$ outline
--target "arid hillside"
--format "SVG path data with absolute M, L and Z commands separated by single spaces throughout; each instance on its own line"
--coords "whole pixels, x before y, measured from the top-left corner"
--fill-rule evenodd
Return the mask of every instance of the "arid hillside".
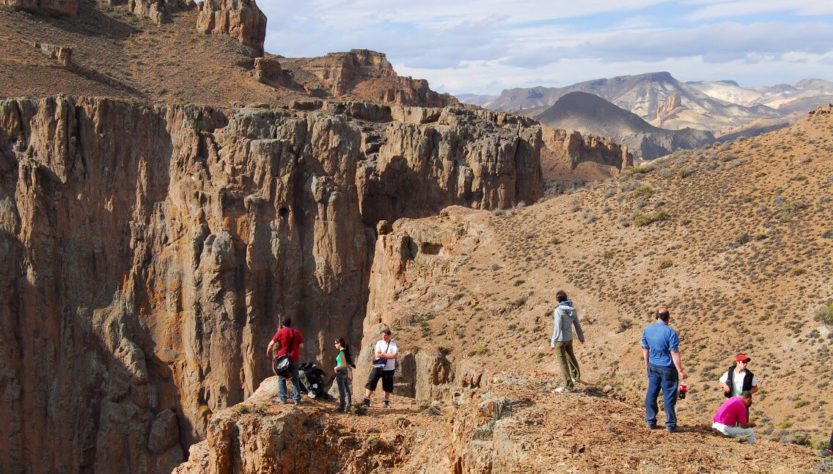
M 675 154 L 648 167 L 636 167 L 613 179 L 597 182 L 582 190 L 509 211 L 480 212 L 451 207 L 435 219 L 401 220 L 377 243 L 365 329 L 366 340 L 371 340 L 381 323 L 394 327 L 401 346 L 419 354 L 436 354 L 452 375 L 441 379 L 427 377 L 422 393 L 451 394 L 473 377 L 489 381 L 506 371 L 543 372 L 554 382 L 560 378 L 554 357 L 547 352 L 554 292 L 561 287 L 571 295 L 582 316 L 588 344 L 576 348 L 585 380 L 598 388 L 605 387 L 639 410 L 646 382 L 641 367 L 640 335 L 658 304 L 670 305 L 673 325 L 681 332 L 683 365 L 689 370 L 690 397 L 679 404 L 682 426 L 705 428 L 722 398 L 716 380 L 740 351 L 750 356 L 761 387 L 752 410 L 763 439 L 811 445 L 825 441 L 833 424 L 828 394 L 833 333 L 831 324 L 833 220 L 833 107 L 827 105 L 791 128 L 695 152 Z
M 407 105 L 444 106 L 458 103 L 453 97 L 431 91 L 426 81 L 397 76 L 383 54 L 364 50 L 332 54 L 318 58 L 302 58 L 290 59 L 270 54 L 263 55 L 255 48 L 243 44 L 228 34 L 202 34 L 195 27 L 201 19 L 199 7 L 173 8 L 164 15 L 165 20 L 158 24 L 143 16 L 132 13 L 126 6 L 100 6 L 86 0 L 74 0 L 80 4 L 78 17 L 54 16 L 0 7 L 0 39 L 4 46 L 0 52 L 0 97 L 36 97 L 60 94 L 128 98 L 152 103 L 209 105 L 227 107 L 233 104 L 249 105 L 253 104 L 286 105 L 298 100 L 319 99 L 359 99 Z M 69 62 L 65 64 L 56 52 L 57 48 L 70 49 Z M 263 49 L 263 36 L 253 42 Z
M 368 350 L 381 327 L 392 327 L 401 349 L 396 392 L 412 398 L 396 397 L 390 411 L 372 404 L 368 416 L 333 414 L 327 402 L 313 401 L 298 407 L 275 407 L 273 379 L 267 380 L 252 399 L 217 415 L 204 441 L 192 447 L 190 459 L 176 472 L 286 472 L 296 468 L 312 472 L 664 472 L 831 472 L 832 464 L 815 458 L 812 449 L 825 442 L 832 424 L 828 399 L 831 335 L 830 303 L 831 183 L 833 164 L 827 155 L 833 148 L 833 106 L 826 106 L 793 127 L 758 138 L 671 157 L 568 194 L 509 210 L 482 211 L 451 206 L 432 218 L 399 220 L 390 227 L 380 224 L 371 274 L 362 353 L 353 384 L 359 391 L 371 356 Z M 689 397 L 678 403 L 680 433 L 647 430 L 642 403 L 645 385 L 638 339 L 654 308 L 662 303 L 671 307 L 673 325 L 681 334 L 683 363 L 689 373 Z M 754 448 L 719 436 L 710 429 L 711 416 L 722 400 L 716 380 L 737 352 L 749 354 L 761 388 L 751 411 L 760 440 Z M 571 295 L 581 313 L 588 344 L 576 347 L 585 381 L 575 393 L 556 393 L 560 377 L 553 357 L 547 350 L 554 292 L 561 287 Z M 292 448 L 294 434 L 328 441 L 308 450 Z

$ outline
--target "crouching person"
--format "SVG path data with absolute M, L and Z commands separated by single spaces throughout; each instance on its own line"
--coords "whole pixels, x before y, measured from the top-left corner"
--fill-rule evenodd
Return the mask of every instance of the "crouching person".
M 740 438 L 750 444 L 754 444 L 756 439 L 748 419 L 747 410 L 748 406 L 752 404 L 752 395 L 750 391 L 743 391 L 740 396 L 735 396 L 730 398 L 724 402 L 714 415 L 712 428 L 728 437 Z

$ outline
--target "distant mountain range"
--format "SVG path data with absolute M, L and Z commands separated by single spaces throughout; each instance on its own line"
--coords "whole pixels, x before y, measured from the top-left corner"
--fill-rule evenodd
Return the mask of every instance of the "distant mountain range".
M 635 114 L 619 107 L 595 95 L 584 92 L 570 92 L 560 97 L 554 105 L 535 117 L 539 121 L 557 129 L 576 130 L 584 133 L 612 138 L 615 142 L 627 146 L 637 159 L 650 160 L 670 153 L 679 149 L 692 149 L 713 143 L 716 139 L 711 132 L 687 128 L 679 130 L 668 130 L 653 126 Z
M 718 135 L 741 132 L 749 128 L 770 127 L 776 124 L 790 122 L 819 104 L 833 101 L 833 82 L 817 79 L 805 79 L 793 85 L 782 84 L 769 87 L 745 88 L 732 81 L 680 82 L 667 72 L 652 73 L 587 81 L 561 88 L 536 87 L 504 90 L 499 96 L 467 95 L 458 96 L 462 101 L 501 111 L 519 111 L 530 116 L 536 116 L 555 104 L 558 99 L 571 92 L 585 92 L 595 95 L 637 115 L 652 125 L 669 129 L 692 128 L 711 131 Z

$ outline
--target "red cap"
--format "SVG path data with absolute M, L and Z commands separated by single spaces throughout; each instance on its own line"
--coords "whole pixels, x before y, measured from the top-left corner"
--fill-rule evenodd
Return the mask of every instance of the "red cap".
M 744 354 L 742 353 L 741 353 L 736 356 L 736 362 L 748 362 L 752 360 Z

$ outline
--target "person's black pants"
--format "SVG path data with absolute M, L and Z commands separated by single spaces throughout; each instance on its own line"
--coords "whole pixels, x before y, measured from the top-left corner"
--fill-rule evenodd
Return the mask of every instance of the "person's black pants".
M 394 370 L 383 370 L 380 368 L 374 368 L 371 372 L 367 383 L 365 387 L 371 391 L 375 391 L 379 381 L 381 378 L 383 391 L 387 393 L 393 393 L 393 388 Z

